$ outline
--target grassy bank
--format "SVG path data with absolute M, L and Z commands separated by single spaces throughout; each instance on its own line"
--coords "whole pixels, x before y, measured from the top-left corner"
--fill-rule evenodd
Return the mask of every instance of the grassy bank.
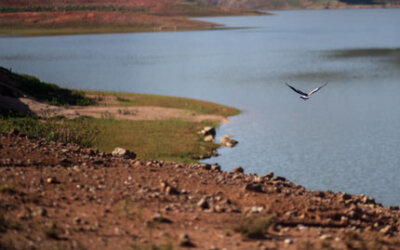
M 151 160 L 155 159 L 160 160 L 165 160 L 181 162 L 195 162 L 198 158 L 211 157 L 213 151 L 219 148 L 217 144 L 209 142 L 204 142 L 202 137 L 196 133 L 206 125 L 218 125 L 210 123 L 198 123 L 180 120 L 135 121 L 107 119 L 91 119 L 89 123 L 100 131 L 95 144 L 101 151 L 110 152 L 117 146 L 132 149 L 142 159 Z
M 96 104 L 104 106 L 152 106 L 170 108 L 178 108 L 192 111 L 199 114 L 207 114 L 220 115 L 225 117 L 237 115 L 241 112 L 238 109 L 206 101 L 180 97 L 167 96 L 148 94 L 128 93 L 105 91 L 91 91 L 85 90 L 84 93 L 89 97 L 96 99 Z
M 218 24 L 207 25 L 187 26 L 174 25 L 170 26 L 138 24 L 137 25 L 123 26 L 116 26 L 108 25 L 92 27 L 79 26 L 73 27 L 35 27 L 23 26 L 15 25 L 17 26 L 0 27 L 0 34 L 12 36 L 49 36 L 72 35 L 97 34 L 126 33 L 149 32 L 157 32 L 180 31 L 207 30 L 211 29 L 222 26 Z
M 201 158 L 210 157 L 219 145 L 212 142 L 205 142 L 198 132 L 205 126 L 218 126 L 218 124 L 206 121 L 198 122 L 175 119 L 163 120 L 118 120 L 109 115 L 101 118 L 82 117 L 73 119 L 68 119 L 61 117 L 44 118 L 35 116 L 35 114 L 23 114 L 2 108 L 0 114 L 0 131 L 8 131 L 15 129 L 27 135 L 62 142 L 75 143 L 85 147 L 93 147 L 109 153 L 116 147 L 124 147 L 137 153 L 138 158 L 145 159 L 170 160 L 180 162 L 195 162 Z M 122 111 L 123 107 L 134 106 L 145 106 L 169 108 L 188 110 L 196 114 L 207 114 L 218 115 L 226 117 L 238 114 L 239 110 L 214 103 L 186 98 L 143 94 L 112 92 L 88 91 L 78 91 L 61 88 L 54 84 L 45 83 L 32 76 L 15 74 L 5 69 L 0 69 L 0 80 L 7 82 L 9 87 L 42 102 L 67 107 L 72 107 L 77 105 L 96 106 L 121 106 Z

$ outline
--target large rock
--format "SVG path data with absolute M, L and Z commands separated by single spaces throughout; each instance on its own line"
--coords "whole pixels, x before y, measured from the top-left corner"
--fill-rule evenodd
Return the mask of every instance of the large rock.
M 244 187 L 245 192 L 246 191 L 259 192 L 263 192 L 262 187 L 262 185 L 255 183 L 248 183 L 250 184 L 246 184 Z
M 215 128 L 211 126 L 208 126 L 204 127 L 200 132 L 199 130 L 199 134 L 206 136 L 211 135 L 213 139 L 214 137 L 215 139 L 216 132 Z
M 211 135 L 208 135 L 204 137 L 204 141 L 207 142 L 213 141 L 214 139 L 215 138 Z
M 180 235 L 180 238 L 179 236 L 180 241 L 179 245 L 183 247 L 194 247 L 196 246 L 190 239 L 188 235 L 189 234 L 184 233 Z
M 235 173 L 244 173 L 244 169 L 240 166 L 236 167 L 233 169 L 234 174 Z
M 112 152 L 113 157 L 114 156 L 121 157 L 127 159 L 134 159 L 136 158 L 136 154 L 135 153 L 131 151 L 120 147 L 116 147 Z
M 222 137 L 221 137 L 220 141 L 221 145 L 228 147 L 233 147 L 239 142 L 230 138 L 232 136 L 230 135 L 226 135 Z

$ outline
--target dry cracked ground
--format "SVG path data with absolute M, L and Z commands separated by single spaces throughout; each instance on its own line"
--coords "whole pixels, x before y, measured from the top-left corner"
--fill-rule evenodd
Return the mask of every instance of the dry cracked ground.
M 338 193 L 308 190 L 281 177 L 276 177 L 271 173 L 261 176 L 243 173 L 243 169 L 238 168 L 231 172 L 221 171 L 219 165 L 195 164 L 180 164 L 172 162 L 146 161 L 108 154 L 70 144 L 62 144 L 29 137 L 14 131 L 0 134 L 0 249 L 179 249 L 184 248 L 207 249 L 399 249 L 400 212 L 398 207 L 384 207 L 369 197 Z

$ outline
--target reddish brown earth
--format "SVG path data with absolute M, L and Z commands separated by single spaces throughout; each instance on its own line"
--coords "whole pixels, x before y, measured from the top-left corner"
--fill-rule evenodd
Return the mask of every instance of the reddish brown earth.
M 236 9 L 206 6 L 191 2 L 166 0 L 128 0 L 108 1 L 104 0 L 82 1 L 66 1 L 58 0 L 54 1 L 38 0 L 31 1 L 25 0 L 9 1 L 0 1 L 0 8 L 4 8 L 4 13 L 0 13 L 0 27 L 3 33 L 30 34 L 26 29 L 43 29 L 40 31 L 30 32 L 33 34 L 47 34 L 45 29 L 74 29 L 76 33 L 89 33 L 91 28 L 93 33 L 100 32 L 117 32 L 179 30 L 202 29 L 214 27 L 216 24 L 189 19 L 188 16 L 206 16 L 237 15 L 248 14 L 250 12 Z M 74 30 L 65 30 L 58 33 L 74 33 Z M 53 30 L 50 34 L 57 33 Z
M 28 12 L 6 13 L 0 14 L 0 27 L 33 28 L 104 28 L 121 27 L 141 30 L 139 29 L 152 29 L 155 31 L 161 31 L 167 29 L 185 29 L 208 28 L 215 26 L 215 24 L 188 19 L 184 17 L 174 17 L 158 16 L 136 13 L 102 12 L 90 11 L 71 11 L 67 12 Z
M 241 169 L 231 172 L 220 171 L 218 166 L 203 164 L 179 164 L 171 162 L 143 161 L 135 159 L 125 159 L 74 145 L 50 142 L 21 135 L 15 132 L 0 133 L 0 249 L 136 249 L 145 249 L 152 244 L 160 246 L 171 245 L 177 250 L 190 243 L 198 249 L 399 249 L 400 212 L 398 207 L 384 207 L 376 203 L 373 198 L 342 193 L 324 192 L 308 190 L 281 177 L 274 177 L 272 173 L 261 176 L 241 173 Z M 244 239 L 236 229 L 249 220 L 257 221 L 268 220 L 273 225 L 255 239 Z M 182 242 L 182 234 L 187 234 L 189 239 Z

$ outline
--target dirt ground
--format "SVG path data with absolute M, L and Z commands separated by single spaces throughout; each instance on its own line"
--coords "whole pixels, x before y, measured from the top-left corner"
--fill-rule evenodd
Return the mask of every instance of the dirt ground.
M 38 116 L 43 117 L 63 116 L 67 118 L 76 118 L 83 115 L 98 118 L 108 118 L 130 120 L 160 120 L 177 119 L 195 122 L 210 121 L 218 123 L 226 123 L 230 121 L 222 115 L 200 114 L 187 110 L 175 108 L 156 107 L 146 106 L 73 106 L 69 108 L 51 105 L 43 102 L 39 102 L 31 98 L 27 98 L 23 97 L 19 98 L 13 98 L 2 96 L 0 95 L 1 98 L 4 102 L 0 100 L 0 107 L 16 109 L 16 103 L 20 103 L 19 105 L 29 110 Z
M 0 249 L 172 249 L 179 249 L 189 247 L 199 249 L 399 249 L 400 212 L 398 207 L 384 207 L 376 202 L 372 197 L 358 196 L 348 194 L 308 190 L 281 177 L 277 177 L 270 173 L 260 176 L 242 173 L 242 169 L 238 168 L 230 172 L 221 171 L 219 166 L 203 164 L 180 164 L 172 162 L 144 161 L 137 159 L 128 159 L 69 144 L 56 143 L 28 137 L 14 131 L 0 134 Z

